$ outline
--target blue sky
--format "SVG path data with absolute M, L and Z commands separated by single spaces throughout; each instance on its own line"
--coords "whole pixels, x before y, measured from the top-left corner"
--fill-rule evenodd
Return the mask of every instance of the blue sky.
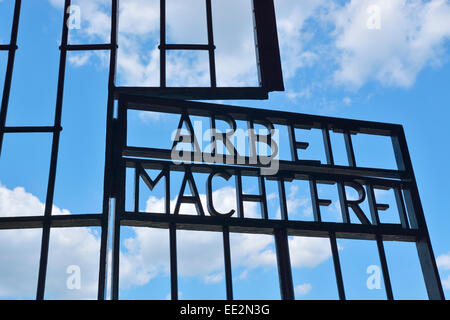
M 443 0 L 385 1 L 381 0 L 337 1 L 275 0 L 286 91 L 271 94 L 268 101 L 228 101 L 229 104 L 402 124 L 405 130 L 431 238 L 447 297 L 450 293 L 450 240 L 448 235 L 450 204 L 444 201 L 449 193 L 450 170 L 445 167 L 450 154 L 447 147 L 450 92 L 447 87 L 450 74 L 450 2 Z M 64 98 L 61 141 L 53 213 L 58 214 L 101 213 L 108 67 L 107 52 L 94 53 L 69 53 Z M 7 125 L 52 125 L 56 93 L 62 11 L 62 0 L 23 1 L 17 52 Z M 50 134 L 6 134 L 0 164 L 0 216 L 42 215 L 48 176 L 51 142 Z M 95 298 L 98 268 L 99 229 L 95 228 L 52 229 L 46 298 Z M 159 6 L 154 0 L 121 0 L 118 75 L 118 85 L 154 85 L 158 83 Z M 137 228 L 123 228 L 122 237 L 120 297 L 126 299 L 166 299 L 170 291 L 168 272 L 168 231 Z M 212 6 L 214 11 L 219 85 L 255 85 L 257 81 L 249 1 L 215 0 Z M 214 233 L 178 232 L 180 297 L 187 299 L 225 298 L 221 235 Z M 235 298 L 279 298 L 279 293 L 273 239 L 268 236 L 231 234 Z M 0 298 L 34 298 L 38 270 L 40 230 L 0 231 L 0 254 L 6 262 L 0 265 Z M 294 282 L 297 299 L 336 299 L 337 293 L 328 242 L 324 239 L 290 238 Z M 366 285 L 368 265 L 379 265 L 374 242 L 343 240 L 338 243 L 348 298 L 385 299 L 382 281 L 380 289 L 369 290 Z M 386 243 L 386 251 L 395 298 L 426 298 L 414 246 L 407 243 Z M 203 10 L 203 1 L 168 1 L 168 37 L 174 43 L 204 43 L 206 35 L 204 19 L 192 18 Z M 71 43 L 108 43 L 109 21 L 109 0 L 80 0 L 73 3 L 81 8 L 81 27 L 70 31 Z M 139 144 L 170 143 L 170 136 L 178 122 L 178 118 L 134 112 L 130 114 L 131 125 L 129 142 Z M 171 84 L 203 85 L 207 83 L 207 61 L 200 55 L 182 53 L 169 57 L 168 77 Z M 382 141 L 355 139 L 357 161 L 363 165 L 392 166 L 392 158 Z M 312 219 L 305 185 L 300 182 L 287 186 L 291 218 L 303 220 Z M 0 0 L 0 43 L 8 43 L 12 0 Z M 223 209 L 228 211 L 234 204 L 234 186 L 228 182 L 215 185 L 215 197 L 223 199 Z M 140 207 L 154 211 L 162 207 L 162 185 L 142 196 Z M 80 265 L 82 285 L 80 290 L 69 290 L 66 285 L 68 265 Z M 306 158 L 322 159 L 323 155 L 313 132 L 298 132 L 311 140 L 311 149 L 301 155 Z M 278 210 L 275 184 L 267 184 L 270 215 L 276 219 Z M 318 192 L 336 203 L 337 195 L 331 187 L 321 185 Z M 3 83 L 7 54 L 0 52 L 0 87 Z M 342 141 L 335 137 L 335 158 L 343 159 Z M 336 218 L 335 205 L 322 213 L 331 221 Z M 382 216 L 387 221 L 395 217 L 395 205 Z M 199 192 L 204 195 L 204 176 L 198 175 Z M 243 188 L 255 193 L 252 181 L 246 181 Z M 180 178 L 175 176 L 173 194 L 179 191 Z M 374 9 L 379 10 L 380 24 L 373 21 Z M 391 195 L 384 193 L 382 200 L 393 204 Z M 247 211 L 255 215 L 258 208 L 251 203 Z M 148 139 L 155 132 L 161 139 Z

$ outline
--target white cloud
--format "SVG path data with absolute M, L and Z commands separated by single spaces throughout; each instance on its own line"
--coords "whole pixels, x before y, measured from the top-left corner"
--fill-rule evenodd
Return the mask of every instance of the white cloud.
M 283 66 L 283 71 L 285 78 L 289 79 L 294 77 L 299 69 L 306 66 L 311 66 L 320 59 L 319 55 L 312 51 L 305 49 L 305 42 L 311 38 L 311 34 L 305 29 L 305 22 L 314 15 L 318 14 L 317 10 L 326 4 L 328 4 L 328 0 L 308 0 L 304 1 L 292 0 L 280 0 L 275 2 L 277 18 L 277 23 L 281 55 Z
M 443 0 L 433 0 L 429 1 L 415 0 L 410 1 L 400 0 L 385 1 L 381 0 L 353 0 L 342 7 L 331 13 L 329 17 L 335 26 L 335 46 L 338 51 L 337 58 L 338 68 L 334 74 L 334 80 L 338 83 L 357 89 L 369 81 L 376 81 L 386 86 L 409 87 L 413 85 L 417 76 L 426 66 L 439 64 L 442 59 L 445 40 L 450 38 L 450 4 Z M 368 28 L 367 22 L 371 16 L 367 11 L 368 6 L 375 6 L 379 9 L 381 22 L 380 29 Z
M 313 94 L 312 90 L 324 90 L 323 86 L 307 88 L 295 88 L 295 83 L 289 83 L 302 68 L 318 65 L 328 71 L 316 82 L 324 84 L 333 79 L 335 85 L 343 85 L 351 90 L 358 89 L 370 81 L 378 82 L 383 85 L 408 88 L 413 85 L 418 74 L 428 66 L 439 66 L 445 59 L 445 44 L 450 36 L 450 4 L 444 0 L 391 0 L 353 0 L 340 4 L 327 0 L 280 0 L 275 2 L 280 45 L 284 75 L 289 88 L 288 97 L 293 100 L 300 98 L 308 98 Z M 120 2 L 118 72 L 118 80 L 121 85 L 155 86 L 159 84 L 159 0 L 128 0 Z M 219 85 L 228 86 L 257 85 L 255 53 L 249 0 L 218 0 L 213 3 L 214 35 L 217 48 L 216 53 L 217 70 Z M 206 29 L 203 2 L 168 2 L 167 34 L 171 43 L 202 43 L 206 41 Z M 109 42 L 109 0 L 79 0 L 73 3 L 82 8 L 82 29 L 70 31 L 75 42 L 98 41 Z M 209 85 L 208 61 L 206 57 L 183 52 L 171 52 L 168 56 L 167 76 L 171 85 L 182 85 L 196 86 Z M 380 29 L 366 27 L 372 14 L 367 10 L 370 6 L 380 8 Z M 77 67 L 91 60 L 86 56 L 69 60 Z M 52 5 L 62 9 L 62 0 L 49 0 Z M 330 35 L 329 28 L 335 29 Z M 93 56 L 101 54 L 97 51 Z M 312 27 L 310 21 L 315 23 Z
M 298 295 L 305 295 L 309 293 L 312 289 L 312 285 L 309 283 L 306 283 L 302 284 L 295 286 L 295 293 Z
M 331 250 L 329 240 L 328 238 L 318 238 L 298 237 L 294 237 L 289 240 L 289 247 L 291 258 L 291 263 L 292 267 L 296 268 L 303 267 L 313 268 L 317 266 L 327 260 L 331 257 Z
M 143 228 L 133 228 L 136 236 L 125 239 L 125 246 L 127 250 L 122 257 L 129 263 L 125 270 L 121 267 L 121 280 L 129 285 L 141 285 L 147 282 L 159 273 L 167 274 L 169 269 L 168 242 L 168 230 L 150 230 Z M 222 237 L 220 233 L 212 232 L 203 232 L 183 231 L 178 234 L 178 246 L 179 272 L 180 276 L 200 277 L 206 283 L 213 283 L 213 280 L 218 280 L 224 269 Z M 276 268 L 276 255 L 272 236 L 255 234 L 232 234 L 230 240 L 233 268 L 240 267 L 244 269 L 237 279 L 245 279 L 250 269 L 257 268 Z M 293 267 L 308 267 L 313 268 L 331 257 L 328 239 L 294 237 L 289 240 L 291 259 Z M 213 192 L 213 202 L 219 212 L 226 212 L 236 208 L 235 189 L 230 187 L 224 187 Z M 150 196 L 146 204 L 145 212 L 164 212 L 164 199 Z M 246 217 L 260 217 L 257 205 L 253 203 L 247 203 L 244 209 Z M 180 214 L 195 214 L 195 211 L 190 208 L 182 206 Z M 200 196 L 203 207 L 206 208 L 206 197 L 202 193 Z M 171 203 L 172 211 L 177 200 L 172 198 Z M 156 247 L 154 243 L 160 244 Z M 138 275 L 138 279 L 133 278 Z
M 448 276 L 447 277 L 447 278 L 442 280 L 442 282 L 444 289 L 449 290 L 450 290 L 450 275 Z
M 437 266 L 442 269 L 445 270 L 450 270 L 450 253 L 446 253 L 448 254 L 442 254 L 438 256 L 436 260 L 437 262 Z
M 54 228 L 51 232 L 46 296 L 50 298 L 96 298 L 97 289 L 100 239 L 98 232 L 91 228 Z M 0 247 L 1 254 L 8 263 L 1 265 L 0 297 L 33 297 L 35 293 L 41 238 L 41 230 L 9 230 L 0 232 L 0 243 L 7 244 Z M 123 245 L 125 249 L 120 255 L 121 289 L 144 285 L 159 275 L 167 275 L 169 271 L 168 231 L 163 229 L 133 228 L 134 234 L 124 238 Z M 221 233 L 207 232 L 179 231 L 178 239 L 179 276 L 200 277 L 206 283 L 214 283 L 222 280 L 224 268 Z M 276 256 L 272 236 L 255 234 L 231 234 L 231 246 L 233 267 L 242 267 L 244 271 L 239 278 L 244 278 L 249 271 L 255 268 L 276 268 Z M 289 242 L 293 267 L 314 267 L 330 257 L 329 244 L 325 239 L 301 238 L 292 238 Z M 12 190 L 0 185 L 0 216 L 35 215 L 39 210 L 43 210 L 43 204 L 38 198 L 19 187 Z M 230 187 L 215 190 L 212 197 L 218 212 L 228 212 L 231 208 L 236 208 L 235 189 Z M 68 290 L 65 284 L 69 275 L 66 271 L 69 265 L 78 265 L 81 271 L 81 290 Z M 164 200 L 149 196 L 146 211 L 157 212 L 163 208 Z M 248 203 L 245 208 L 247 217 L 260 217 L 255 203 Z M 53 214 L 70 214 L 68 211 L 53 207 Z M 200 197 L 205 208 L 206 198 L 202 193 Z M 181 214 L 193 213 L 182 207 Z M 170 201 L 173 209 L 176 200 Z
M 93 230 L 88 228 L 53 228 L 50 235 L 50 244 L 46 290 L 46 296 L 60 299 L 95 298 L 97 293 L 98 259 L 100 240 Z M 2 257 L 2 264 L 0 264 L 0 296 L 6 298 L 34 298 L 36 289 L 42 230 L 34 229 L 27 229 L 23 230 L 0 230 L 0 253 Z M 0 217 L 37 215 L 39 211 L 43 212 L 44 204 L 35 196 L 26 192 L 24 188 L 18 187 L 11 190 L 0 184 Z M 81 270 L 81 290 L 68 290 L 65 284 L 69 275 L 66 273 L 68 265 L 78 265 Z M 53 207 L 53 214 L 70 214 L 68 211 Z

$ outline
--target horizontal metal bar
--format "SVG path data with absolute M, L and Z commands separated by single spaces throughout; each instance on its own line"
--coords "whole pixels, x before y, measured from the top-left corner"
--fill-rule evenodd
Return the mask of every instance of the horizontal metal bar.
M 7 126 L 9 127 L 5 127 L 3 131 L 6 133 L 52 133 L 58 131 L 62 131 L 62 127 L 46 126 Z
M 214 50 L 217 48 L 213 45 L 203 44 L 164 44 L 158 46 L 159 49 L 170 50 Z
M 351 167 L 346 166 L 322 164 L 315 161 L 293 161 L 279 160 L 279 171 L 283 171 L 306 175 L 307 174 L 321 173 L 335 176 L 339 175 L 357 177 L 373 177 L 384 178 L 403 179 L 407 180 L 409 175 L 404 171 L 390 170 L 373 168 Z M 150 148 L 128 147 L 123 152 L 123 156 L 127 157 L 152 158 L 171 160 L 171 150 Z M 263 165 L 265 157 L 259 158 L 261 163 L 252 164 L 249 157 L 243 157 L 241 162 L 234 161 L 235 157 L 225 155 L 221 167 L 232 165 L 237 165 L 243 168 L 250 167 L 256 167 L 261 168 L 268 167 L 268 165 Z M 208 159 L 208 153 L 192 153 L 191 160 L 199 159 L 203 160 Z M 173 170 L 177 170 L 175 166 Z
M 123 86 L 115 88 L 115 98 L 119 98 L 123 94 L 129 95 L 142 96 L 157 98 L 192 100 L 204 99 L 213 100 L 228 100 L 232 99 L 249 100 L 263 100 L 268 99 L 268 94 L 265 89 L 258 87 L 190 87 L 126 87 Z
M 42 216 L 29 216 L 7 217 L 0 217 L 0 229 L 21 229 L 38 228 L 42 228 L 45 220 L 49 218 L 51 227 L 88 227 L 101 226 L 102 214 L 70 214 L 68 215 L 56 215 L 48 217 Z
M 110 44 L 71 44 L 73 45 L 60 46 L 60 49 L 64 49 L 68 51 L 75 51 L 94 50 L 111 50 L 115 48 L 114 45 Z
M 340 181 L 354 181 L 363 185 L 368 184 L 376 185 L 379 187 L 383 186 L 387 188 L 400 187 L 406 189 L 410 187 L 410 182 L 406 181 L 386 179 L 353 175 L 344 175 L 330 174 L 300 170 L 297 172 L 279 170 L 276 174 L 264 177 L 268 180 L 290 180 L 294 179 L 301 180 L 307 180 L 314 179 L 317 183 L 328 184 L 334 184 Z M 184 172 L 187 166 L 191 172 L 198 173 L 209 173 L 224 171 L 231 175 L 253 176 L 257 177 L 261 176 L 261 168 L 226 165 L 228 166 L 198 163 L 178 165 L 168 161 L 149 159 L 140 159 L 124 158 L 125 166 L 129 168 L 136 168 L 137 163 L 146 169 L 153 169 L 160 170 L 167 168 L 172 171 Z
M 18 46 L 16 45 L 12 45 L 12 46 L 8 44 L 9 45 L 0 45 L 0 51 L 2 51 L 17 50 L 18 48 Z
M 405 229 L 396 224 L 370 225 L 323 222 L 294 221 L 229 217 L 209 216 L 161 214 L 157 213 L 140 213 L 126 212 L 120 216 L 120 225 L 125 226 L 165 228 L 169 228 L 169 224 L 176 224 L 177 230 L 220 231 L 222 231 L 224 226 L 229 228 L 229 232 L 260 234 L 274 234 L 274 229 L 279 228 L 286 228 L 289 235 L 296 236 L 328 237 L 331 230 L 336 233 L 336 237 L 341 238 L 375 240 L 377 235 L 382 235 L 384 240 L 389 241 L 405 241 L 414 242 L 420 235 L 420 231 L 413 229 Z
M 401 133 L 404 128 L 398 124 L 385 123 L 369 121 L 312 115 L 306 114 L 246 107 L 189 101 L 173 100 L 178 98 L 169 99 L 160 99 L 157 97 L 143 96 L 146 90 L 152 91 L 152 88 L 138 88 L 139 90 L 135 90 L 130 87 L 118 87 L 116 90 L 116 95 L 125 106 L 130 109 L 143 110 L 165 113 L 172 113 L 179 114 L 186 109 L 188 114 L 194 116 L 210 116 L 216 114 L 225 114 L 231 117 L 235 120 L 262 119 L 268 120 L 274 124 L 285 125 L 292 125 L 296 128 L 305 128 L 328 129 L 337 132 L 363 133 L 386 136 L 390 136 Z M 222 90 L 224 94 L 229 90 L 242 90 L 245 94 L 245 90 L 253 88 L 217 88 L 218 92 Z M 187 90 L 189 92 L 190 88 L 166 88 L 177 90 Z M 194 90 L 213 90 L 210 88 L 191 88 Z M 263 92 L 260 88 L 254 88 L 254 93 Z M 141 95 L 133 96 L 127 94 L 138 94 L 141 90 Z M 170 94 L 166 94 L 165 97 L 170 98 Z

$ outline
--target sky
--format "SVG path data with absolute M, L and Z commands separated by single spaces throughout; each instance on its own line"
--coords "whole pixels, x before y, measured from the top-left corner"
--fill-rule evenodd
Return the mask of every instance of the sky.
M 450 204 L 444 200 L 450 192 L 450 170 L 445 166 L 450 156 L 447 146 L 450 91 L 447 87 L 450 75 L 450 2 L 443 0 L 346 0 L 275 0 L 282 63 L 286 92 L 272 93 L 267 101 L 218 101 L 227 104 L 400 124 L 404 127 L 433 247 L 446 296 L 450 296 Z M 68 59 L 53 214 L 99 213 L 102 209 L 105 126 L 109 52 L 70 52 Z M 63 0 L 23 0 L 16 60 L 6 125 L 52 125 L 56 97 Z M 0 216 L 43 215 L 51 147 L 51 134 L 6 134 L 0 164 Z M 51 230 L 46 298 L 96 299 L 100 240 L 100 228 L 72 228 Z M 127 86 L 153 86 L 159 84 L 159 0 L 120 0 L 117 84 Z M 170 290 L 168 243 L 168 230 L 122 227 L 120 266 L 120 299 L 168 299 Z M 252 26 L 250 0 L 213 0 L 213 10 L 218 86 L 254 86 L 258 84 Z M 180 299 L 222 299 L 226 297 L 221 233 L 177 231 Z M 279 299 L 274 241 L 271 236 L 231 234 L 232 273 L 235 299 Z M 0 231 L 0 299 L 33 299 L 36 291 L 41 230 Z M 329 240 L 321 238 L 290 237 L 289 242 L 296 299 L 338 299 Z M 380 266 L 374 241 L 337 240 L 347 297 L 351 299 L 385 299 L 384 286 L 368 289 L 372 266 Z M 425 299 L 426 294 L 414 244 L 390 242 L 385 245 L 395 299 Z M 205 43 L 207 39 L 204 1 L 196 0 L 168 1 L 167 33 L 170 43 Z M 109 43 L 110 0 L 73 0 L 80 10 L 79 23 L 69 31 L 70 43 Z M 171 145 L 170 136 L 180 120 L 173 116 L 143 112 L 129 112 L 129 144 L 143 146 Z M 168 55 L 168 85 L 208 86 L 208 58 L 204 53 L 176 52 Z M 386 141 L 357 135 L 354 139 L 357 161 L 359 165 L 392 168 L 394 161 Z M 307 185 L 299 181 L 286 185 L 290 219 L 313 220 Z M 235 208 L 234 183 L 222 182 L 215 185 L 213 197 L 220 212 Z M 164 204 L 162 184 L 152 191 L 143 192 L 140 203 L 144 211 L 161 212 Z M 8 44 L 13 0 L 0 0 L 0 44 Z M 322 212 L 326 221 L 339 221 L 336 186 L 319 185 L 319 194 L 334 202 Z M 316 131 L 297 130 L 296 135 L 311 141 L 311 148 L 301 154 L 304 159 L 325 160 Z M 378 192 L 377 197 L 392 207 L 380 217 L 386 222 L 396 222 L 395 204 L 391 192 Z M 280 215 L 275 184 L 267 184 L 269 215 L 276 220 Z M 332 134 L 335 159 L 344 163 L 342 137 Z M 81 288 L 70 288 L 71 266 L 79 266 Z M 195 175 L 201 198 L 205 204 L 205 176 Z M 0 51 L 0 88 L 3 84 L 7 54 Z M 259 215 L 257 203 L 247 203 L 245 210 L 250 218 Z M 174 174 L 173 195 L 178 193 L 182 177 Z M 254 181 L 244 181 L 245 192 L 256 193 Z M 127 208 L 133 202 L 128 195 Z M 281 152 L 288 146 L 279 144 Z M 171 208 L 177 200 L 171 197 Z

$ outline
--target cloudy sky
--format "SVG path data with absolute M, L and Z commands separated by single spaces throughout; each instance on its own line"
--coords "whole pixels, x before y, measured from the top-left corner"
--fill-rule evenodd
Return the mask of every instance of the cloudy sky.
M 271 94 L 269 101 L 231 101 L 227 103 L 240 105 L 402 124 L 405 129 L 438 264 L 446 294 L 450 294 L 450 243 L 448 234 L 450 205 L 442 201 L 450 192 L 449 185 L 450 171 L 445 167 L 450 151 L 446 148 L 450 94 L 447 86 L 449 79 L 450 2 L 443 0 L 354 0 L 342 1 L 320 0 L 275 0 L 280 45 L 286 92 Z M 107 84 L 109 57 L 108 52 L 69 52 L 63 112 L 63 126 L 53 214 L 101 213 Z M 63 0 L 23 1 L 16 62 L 7 121 L 7 125 L 51 125 L 53 119 L 59 56 L 59 47 Z M 52 136 L 45 134 L 6 134 L 0 164 L 0 216 L 43 215 Z M 135 86 L 154 86 L 159 84 L 159 0 L 120 0 L 118 85 Z M 52 229 L 51 236 L 46 298 L 96 298 L 100 230 L 95 228 Z M 258 84 L 250 0 L 213 0 L 213 10 L 218 86 L 254 86 Z M 166 299 L 170 291 L 167 230 L 122 228 L 120 297 L 125 298 L 145 298 Z M 180 298 L 225 298 L 224 268 L 220 233 L 178 232 Z M 274 242 L 271 236 L 231 234 L 233 282 L 236 298 L 279 298 Z M 41 230 L 0 231 L 0 298 L 33 298 L 36 290 Z M 296 299 L 337 299 L 330 248 L 326 239 L 296 237 L 289 240 Z M 383 288 L 369 290 L 366 285 L 368 266 L 379 265 L 375 243 L 349 240 L 338 242 L 348 298 L 385 298 Z M 167 0 L 167 30 L 169 43 L 207 43 L 204 0 Z M 396 298 L 426 298 L 414 247 L 406 243 L 386 243 L 386 251 Z M 70 31 L 70 43 L 108 43 L 110 28 L 110 0 L 74 0 L 73 4 L 80 8 L 80 25 Z M 208 57 L 202 52 L 171 52 L 167 58 L 168 85 L 208 86 Z M 134 125 L 129 137 L 137 143 L 160 143 L 145 138 L 156 132 L 167 139 L 179 120 L 148 113 L 136 113 L 129 116 Z M 311 221 L 312 214 L 305 184 L 295 183 L 287 186 L 290 218 Z M 389 166 L 392 159 L 385 155 L 383 146 L 363 141 L 355 142 L 363 163 L 377 162 Z M 0 0 L 0 43 L 8 43 L 13 0 Z M 235 207 L 234 184 L 224 184 L 215 190 L 214 197 L 224 212 Z M 163 206 L 162 190 L 144 195 L 141 207 L 153 212 L 161 211 Z M 321 186 L 318 192 L 334 201 L 324 215 L 332 222 L 338 217 L 337 195 L 327 186 Z M 81 273 L 81 289 L 68 289 L 69 266 L 79 266 Z M 275 186 L 268 186 L 270 217 L 280 217 Z M 246 207 L 247 216 L 258 216 L 258 209 L 254 203 Z M 0 75 L 4 74 L 7 54 L 0 52 Z M 379 193 L 385 203 L 393 203 L 390 193 Z M 314 158 L 319 152 L 312 147 L 308 156 Z M 392 219 L 396 212 L 389 210 L 385 220 Z M 200 188 L 201 198 L 205 201 L 204 188 Z M 313 132 L 304 134 L 315 141 Z M 252 183 L 244 185 L 253 192 Z

